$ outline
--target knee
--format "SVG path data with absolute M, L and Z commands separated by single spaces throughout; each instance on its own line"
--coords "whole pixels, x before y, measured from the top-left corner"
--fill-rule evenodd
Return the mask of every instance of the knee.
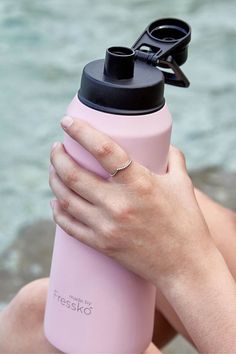
M 7 313 L 16 325 L 19 324 L 22 326 L 32 327 L 38 324 L 43 322 L 47 294 L 48 282 L 48 278 L 36 280 L 24 286 L 17 294 L 13 299 L 6 309 Z

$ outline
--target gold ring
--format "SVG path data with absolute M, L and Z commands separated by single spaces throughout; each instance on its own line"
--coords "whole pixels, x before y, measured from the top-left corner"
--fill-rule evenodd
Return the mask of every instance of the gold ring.
M 133 160 L 128 160 L 125 164 L 119 167 L 115 170 L 114 171 L 114 172 L 109 175 L 112 177 L 113 177 L 120 171 L 125 169 L 131 165 L 132 161 Z

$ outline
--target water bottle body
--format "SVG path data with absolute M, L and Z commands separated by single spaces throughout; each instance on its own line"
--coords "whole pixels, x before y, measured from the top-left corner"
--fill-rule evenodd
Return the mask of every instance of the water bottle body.
M 65 353 L 128 354 L 135 354 L 142 353 L 151 342 L 153 329 L 155 298 L 155 289 L 154 285 L 126 269 L 110 258 L 94 250 L 68 235 L 59 227 L 57 227 L 52 262 L 48 295 L 44 324 L 46 337 L 56 347 Z M 129 154 L 130 158 L 139 162 L 157 174 L 162 174 L 166 171 L 172 124 L 171 116 L 166 105 L 160 110 L 150 114 L 134 116 L 128 116 L 116 115 L 94 110 L 81 103 L 76 95 L 68 108 L 67 114 L 75 118 L 83 119 L 101 131 L 107 134 L 124 148 Z M 79 164 L 107 179 L 108 174 L 93 157 L 82 147 L 66 134 L 64 142 L 66 150 Z

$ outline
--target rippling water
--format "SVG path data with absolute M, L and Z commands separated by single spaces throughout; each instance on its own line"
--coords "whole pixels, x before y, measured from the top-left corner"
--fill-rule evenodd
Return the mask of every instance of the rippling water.
M 235 104 L 236 96 L 236 1 L 200 0 L 121 0 L 117 1 L 105 0 L 94 1 L 90 0 L 0 0 L 0 78 L 1 82 L 0 99 L 1 117 L 0 136 L 1 146 L 0 179 L 1 206 L 0 219 L 0 250 L 7 246 L 15 236 L 17 228 L 22 224 L 41 217 L 50 217 L 49 202 L 51 195 L 47 184 L 49 148 L 52 142 L 61 138 L 62 134 L 58 123 L 64 112 L 67 105 L 78 88 L 82 68 L 90 60 L 103 57 L 105 49 L 113 44 L 130 46 L 148 23 L 159 17 L 179 17 L 191 23 L 193 34 L 189 58 L 183 68 L 192 83 L 188 90 L 170 87 L 166 87 L 166 98 L 174 119 L 173 142 L 185 151 L 190 169 L 213 165 L 219 165 L 226 169 L 236 170 L 235 146 L 236 126 Z

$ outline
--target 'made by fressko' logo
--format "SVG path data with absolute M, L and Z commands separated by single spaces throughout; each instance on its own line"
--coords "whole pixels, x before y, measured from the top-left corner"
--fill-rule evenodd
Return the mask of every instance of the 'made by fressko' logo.
M 77 296 L 70 295 L 66 297 L 61 295 L 58 290 L 54 290 L 53 297 L 54 300 L 60 305 L 65 307 L 65 309 L 70 310 L 83 315 L 88 316 L 92 314 L 93 307 L 91 302 L 87 300 L 76 297 Z

